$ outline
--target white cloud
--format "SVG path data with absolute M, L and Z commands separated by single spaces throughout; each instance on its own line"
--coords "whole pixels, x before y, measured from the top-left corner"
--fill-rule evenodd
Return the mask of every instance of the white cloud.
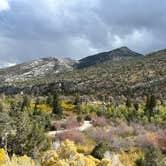
M 9 10 L 10 8 L 10 6 L 8 0 L 0 0 L 0 12 L 3 11 Z
M 153 46 L 153 44 L 155 41 L 156 40 L 152 32 L 145 29 L 135 29 L 130 32 L 130 33 L 123 35 L 122 36 L 117 34 L 113 34 L 109 33 L 108 38 L 109 42 L 109 46 L 110 44 L 112 48 L 117 48 L 123 46 L 128 46 L 129 48 L 139 50 L 143 52 L 146 52 L 146 49 Z

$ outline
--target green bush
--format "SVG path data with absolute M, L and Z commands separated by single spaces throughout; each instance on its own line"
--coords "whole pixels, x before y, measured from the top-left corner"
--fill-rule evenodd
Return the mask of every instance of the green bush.
M 135 162 L 136 166 L 165 166 L 166 162 L 165 164 L 165 159 L 160 150 L 157 148 L 150 146 L 151 147 L 147 147 L 144 151 L 144 158 L 140 158 Z
M 108 150 L 109 150 L 108 144 L 106 142 L 102 142 L 100 143 L 97 145 L 96 145 L 91 154 L 92 156 L 96 158 L 101 159 L 104 157 L 104 153 Z

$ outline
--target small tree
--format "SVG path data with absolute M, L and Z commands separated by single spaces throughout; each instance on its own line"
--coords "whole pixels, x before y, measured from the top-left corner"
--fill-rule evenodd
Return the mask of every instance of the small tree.
M 149 120 L 150 121 L 151 121 L 151 117 L 154 116 L 155 113 L 154 110 L 155 107 L 157 102 L 156 101 L 156 97 L 153 95 L 150 96 L 150 95 L 147 96 L 146 105 L 146 109 L 145 107 L 146 114 Z
M 0 112 L 3 112 L 3 104 L 0 100 Z
M 53 97 L 50 95 L 49 95 L 46 100 L 46 104 L 50 106 L 54 105 L 53 104 Z
M 151 95 L 150 101 L 149 108 L 153 116 L 154 114 L 154 109 L 156 106 L 156 102 L 157 104 L 156 99 L 157 98 L 153 95 Z
M 104 153 L 108 150 L 109 150 L 108 144 L 104 142 L 99 143 L 98 145 L 96 145 L 91 154 L 92 156 L 96 158 L 101 159 L 104 157 Z
M 29 108 L 30 106 L 30 98 L 29 100 L 28 96 L 25 96 L 24 95 L 23 100 L 21 107 L 21 111 L 24 111 L 25 108 Z
M 15 118 L 15 133 L 13 134 L 8 135 L 8 141 L 7 145 L 9 154 L 11 154 L 12 156 L 13 153 L 17 155 L 26 155 L 30 156 L 35 157 L 36 154 L 48 149 L 49 145 L 49 141 L 46 135 L 42 126 L 31 118 L 28 112 L 24 111 L 25 112 L 18 112 L 16 116 L 15 114 L 14 120 Z
M 131 106 L 131 100 L 129 96 L 126 101 L 126 105 L 129 109 Z
M 52 112 L 53 114 L 62 115 L 62 107 L 61 107 L 59 98 L 57 92 L 53 95 L 53 108 Z
M 35 102 L 34 110 L 33 114 L 35 115 L 37 113 L 38 109 L 39 108 L 37 108 L 40 102 L 39 98 L 37 98 Z
M 135 103 L 134 104 L 134 117 L 138 118 L 136 117 L 138 117 L 139 105 L 137 102 Z
M 144 154 L 145 152 L 144 158 L 144 162 L 141 162 L 145 165 L 143 166 L 162 166 L 166 165 L 164 163 L 164 158 L 160 150 L 159 149 L 152 146 L 146 148 Z
M 80 113 L 81 111 L 81 105 L 80 96 L 77 94 L 75 98 L 74 104 L 77 112 Z
M 134 103 L 134 107 L 136 112 L 138 112 L 139 108 L 139 104 L 138 103 Z

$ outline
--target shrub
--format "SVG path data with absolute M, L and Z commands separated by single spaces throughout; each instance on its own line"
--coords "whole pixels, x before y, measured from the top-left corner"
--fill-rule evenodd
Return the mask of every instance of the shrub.
M 82 154 L 77 152 L 76 146 L 71 142 L 68 140 L 66 140 L 66 141 L 62 143 L 58 151 L 54 151 L 54 150 L 46 152 L 43 156 L 41 160 L 41 165 L 44 166 L 53 166 L 57 165 L 62 166 L 70 166 L 68 165 L 75 166 L 111 166 L 111 161 L 107 159 L 104 159 L 101 161 L 91 156 L 90 155 L 86 156 Z
M 62 133 L 58 135 L 58 137 L 61 141 L 65 141 L 67 139 L 72 141 L 76 143 L 83 143 L 84 141 L 84 137 L 83 133 L 77 130 L 73 130 L 75 129 L 71 130 L 70 130 Z
M 53 122 L 52 127 L 53 125 L 53 128 L 57 130 L 64 129 L 71 129 L 79 127 L 80 124 L 79 123 L 77 120 L 78 119 L 72 118 L 67 119 L 66 121 L 62 120 Z
M 164 166 L 166 163 L 164 158 L 160 150 L 157 148 L 151 146 L 145 149 L 144 161 L 145 165 L 146 166 Z
M 64 101 L 64 99 L 61 103 L 61 105 L 64 111 L 73 111 L 75 109 L 75 105 L 74 105 L 70 102 Z
M 8 151 L 10 154 L 14 153 L 17 155 L 26 155 L 35 157 L 34 156 L 34 155 L 39 153 L 44 150 L 47 150 L 49 147 L 49 141 L 45 134 L 44 130 L 41 125 L 33 121 L 27 112 L 20 112 L 15 118 L 15 134 L 12 134 L 8 135 L 8 142 L 7 147 Z
M 164 133 L 158 132 L 150 132 L 146 133 L 142 135 L 141 134 L 137 136 L 136 141 L 139 147 L 140 146 L 145 148 L 151 146 L 159 148 L 161 151 L 165 152 L 166 150 L 166 137 Z
M 104 153 L 108 150 L 109 150 L 108 145 L 106 142 L 102 142 L 100 143 L 97 145 L 96 145 L 91 154 L 92 156 L 96 158 L 101 159 L 104 157 Z
M 146 147 L 152 146 L 156 146 L 157 145 L 156 134 L 151 132 L 148 132 L 146 133 L 142 135 L 143 134 L 138 135 L 136 139 L 136 144 L 137 142 L 138 146 L 145 148 Z
M 135 151 L 132 150 L 128 152 L 126 152 L 122 151 L 119 156 L 120 157 L 120 161 L 126 166 L 134 166 L 136 161 L 143 156 L 143 153 L 142 152 L 138 150 L 133 150 Z
M 29 166 L 34 166 L 36 165 L 34 161 L 34 160 L 29 157 L 28 158 L 25 154 L 24 156 L 19 156 L 19 157 L 15 155 L 14 155 L 10 158 L 7 153 L 4 149 L 0 149 L 0 165 L 3 166 L 26 166 L 24 165 Z
M 78 115 L 80 116 L 77 116 L 77 119 L 78 123 L 84 122 L 82 121 L 84 120 L 82 115 Z
M 117 136 L 114 136 L 116 137 L 112 137 L 114 138 L 110 140 L 110 145 L 109 143 L 111 150 L 118 152 L 122 150 L 129 151 L 135 144 L 132 138 L 121 138 Z
M 100 128 L 91 128 L 88 130 L 87 131 L 88 136 L 97 142 L 106 141 L 110 141 L 114 136 L 111 132 L 104 130 Z
M 133 134 L 133 130 L 132 126 L 127 125 L 127 123 L 125 121 L 119 120 L 118 119 L 118 123 L 115 129 L 115 133 L 119 135 L 120 136 L 128 136 Z
M 103 116 L 99 117 L 97 116 L 93 116 L 92 119 L 92 123 L 94 127 L 103 127 L 107 126 L 107 122 L 105 118 Z

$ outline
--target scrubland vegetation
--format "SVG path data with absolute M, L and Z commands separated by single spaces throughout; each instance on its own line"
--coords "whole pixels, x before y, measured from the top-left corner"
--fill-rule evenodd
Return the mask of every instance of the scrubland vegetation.
M 134 102 L 128 96 L 122 104 L 118 104 L 103 102 L 97 102 L 86 103 L 79 94 L 71 97 L 65 98 L 55 93 L 53 95 L 36 97 L 26 95 L 23 97 L 22 95 L 10 96 L 1 95 L 0 106 L 0 165 L 9 166 L 25 166 L 23 165 L 31 166 L 35 165 L 50 166 L 62 166 L 69 165 L 78 166 L 82 165 L 89 166 L 93 165 L 102 166 L 121 165 L 130 166 L 164 166 L 166 163 L 166 100 L 160 100 L 154 95 L 148 95 L 144 97 L 144 100 Z M 86 128 L 83 128 L 86 121 L 92 125 Z M 48 133 L 55 131 L 55 132 L 52 136 Z

